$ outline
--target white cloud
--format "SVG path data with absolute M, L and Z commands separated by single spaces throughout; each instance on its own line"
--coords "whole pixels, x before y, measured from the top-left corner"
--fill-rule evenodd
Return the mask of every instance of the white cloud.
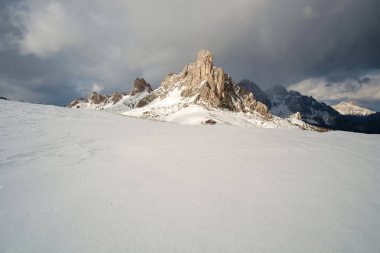
M 294 90 L 298 91 L 303 94 L 308 95 L 320 100 L 325 101 L 353 100 L 371 101 L 375 101 L 380 100 L 380 73 L 374 73 L 366 76 L 366 78 L 369 78 L 367 82 L 363 82 L 357 79 L 348 79 L 344 81 L 340 82 L 332 83 L 323 78 L 306 79 L 298 83 L 292 85 L 288 87 L 290 90 Z M 360 79 L 364 79 L 364 77 Z
M 302 15 L 303 13 L 304 17 L 308 18 L 312 18 L 316 16 L 316 14 L 313 9 L 312 6 L 308 5 L 307 6 L 306 5 L 302 11 Z
M 13 80 L 15 84 L 39 91 L 47 96 L 53 96 L 60 101 L 77 95 L 84 85 L 89 92 L 93 82 L 104 83 L 104 93 L 129 90 L 134 78 L 142 76 L 156 88 L 167 73 L 181 71 L 184 65 L 194 60 L 197 52 L 202 49 L 210 49 L 215 55 L 215 64 L 224 68 L 236 82 L 244 78 L 253 79 L 264 88 L 277 83 L 288 84 L 317 73 L 321 76 L 349 66 L 354 70 L 378 69 L 376 48 L 379 16 L 374 7 L 377 0 L 371 0 L 366 4 L 353 0 L 291 0 L 287 1 L 269 0 L 239 0 L 235 1 L 203 0 L 143 0 L 35 0 L 19 1 L 7 0 L 13 6 L 16 2 L 14 9 L 6 12 L 15 19 L 9 27 L 3 31 L 2 21 L 10 22 L 0 7 L 0 65 L 5 67 L 0 69 L 0 75 Z M 36 88 L 27 82 L 33 77 L 41 77 L 45 82 Z M 5 41 L 4 32 L 12 35 Z M 331 12 L 338 15 L 327 15 Z M 345 76 L 352 76 L 351 72 Z M 59 92 L 53 92 L 56 88 Z
M 99 93 L 104 89 L 104 85 L 99 83 L 93 83 L 92 86 L 92 91 L 95 92 Z
M 45 57 L 52 53 L 56 53 L 75 43 L 76 39 L 75 28 L 71 26 L 62 5 L 57 2 L 50 2 L 42 9 L 35 9 L 28 13 L 24 13 L 23 22 L 24 28 L 26 32 L 20 42 L 20 47 L 23 54 L 33 54 L 40 57 Z
M 101 93 L 104 89 L 105 85 L 103 83 L 97 82 L 79 81 L 77 81 L 75 85 L 77 92 L 81 95 L 79 96 L 85 97 L 92 92 L 94 92 Z

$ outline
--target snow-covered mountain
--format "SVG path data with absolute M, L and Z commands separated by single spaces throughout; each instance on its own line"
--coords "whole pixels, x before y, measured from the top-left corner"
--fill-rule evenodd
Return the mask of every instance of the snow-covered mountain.
M 271 113 L 287 120 L 293 119 L 308 125 L 321 126 L 333 130 L 339 130 L 372 134 L 380 134 L 380 118 L 379 114 L 368 109 L 359 107 L 355 104 L 351 103 L 341 103 L 332 107 L 318 101 L 312 97 L 305 96 L 295 91 L 288 91 L 285 87 L 278 85 L 264 92 L 256 83 L 248 80 L 243 80 L 238 85 L 257 94 L 255 97 L 267 105 Z
M 223 69 L 213 65 L 213 55 L 208 50 L 204 50 L 198 53 L 198 57 L 196 61 L 186 66 L 183 71 L 177 74 L 170 74 L 164 79 L 159 88 L 155 90 L 139 102 L 136 109 L 127 111 L 122 114 L 137 117 L 146 117 L 160 120 L 183 123 L 198 124 L 209 122 L 224 123 L 236 125 L 256 125 L 270 127 L 293 127 L 286 121 L 272 117 L 268 110 L 267 106 L 254 99 L 253 94 L 241 88 L 234 83 L 229 75 L 225 73 Z
M 331 107 L 333 108 L 341 114 L 343 115 L 362 116 L 367 116 L 377 113 L 369 109 L 361 107 L 354 102 L 350 101 L 345 101 Z
M 322 131 L 322 129 L 309 125 L 294 117 L 284 119 L 272 115 L 265 104 L 257 100 L 252 92 L 235 84 L 231 77 L 221 68 L 214 66 L 212 52 L 203 50 L 198 53 L 196 61 L 187 65 L 180 73 L 167 75 L 158 89 L 153 91 L 143 79 L 137 79 L 131 92 L 123 96 L 117 96 L 117 99 L 113 99 L 114 95 L 110 96 L 102 96 L 98 94 L 93 94 L 86 100 L 77 100 L 70 103 L 68 107 L 99 109 L 116 111 L 124 115 L 187 124 L 227 124 L 243 126 L 257 126 L 271 128 L 298 128 Z
M 310 124 L 324 126 L 334 126 L 336 118 L 341 115 L 331 107 L 322 102 L 318 101 L 312 97 L 302 95 L 302 94 L 296 91 L 289 91 L 284 87 L 280 85 L 277 85 L 272 88 L 266 91 L 266 93 L 271 103 L 271 113 L 280 117 L 285 118 L 298 112 L 299 112 L 303 121 Z
M 152 88 L 150 84 L 146 82 L 143 78 L 137 78 L 134 83 L 131 89 L 128 93 L 123 93 L 117 92 L 111 95 L 102 95 L 95 92 L 92 92 L 87 99 L 81 98 L 73 101 L 69 103 L 67 107 L 71 108 L 82 109 L 90 109 L 105 110 L 117 112 L 121 112 L 126 110 L 135 108 L 139 101 L 141 100 L 152 92 Z

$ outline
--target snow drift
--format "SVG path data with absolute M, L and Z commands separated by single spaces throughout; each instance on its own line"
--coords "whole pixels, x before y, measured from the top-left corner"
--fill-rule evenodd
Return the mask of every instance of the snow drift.
M 346 252 L 378 252 L 380 247 L 380 136 L 338 132 L 331 132 L 324 134 L 296 129 L 271 129 L 224 126 L 194 126 L 135 119 L 101 111 L 79 110 L 6 101 L 0 100 L 0 252 L 190 252 Z

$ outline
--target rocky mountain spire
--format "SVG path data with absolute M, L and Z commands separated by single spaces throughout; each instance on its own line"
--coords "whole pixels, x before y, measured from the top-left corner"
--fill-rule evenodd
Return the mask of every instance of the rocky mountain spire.
M 197 89 L 198 87 L 201 91 L 200 94 L 202 99 L 208 100 L 211 99 L 214 105 L 219 106 L 223 95 L 224 90 L 225 74 L 222 68 L 218 68 L 213 65 L 213 56 L 211 52 L 207 50 L 203 50 L 198 53 L 198 57 L 196 62 L 191 66 L 187 68 L 192 70 L 192 78 L 191 87 Z
M 144 78 L 139 78 L 135 79 L 133 86 L 130 92 L 129 91 L 129 95 L 134 96 L 140 93 L 147 91 L 147 92 L 151 92 L 152 90 L 152 89 L 151 85 L 144 80 Z
M 211 52 L 207 50 L 203 50 L 198 53 L 196 61 L 186 66 L 183 71 L 178 74 L 170 74 L 162 81 L 160 88 L 144 99 L 136 106 L 140 107 L 145 106 L 158 97 L 162 99 L 175 90 L 179 90 L 181 97 L 189 99 L 191 98 L 194 103 L 210 108 L 215 108 L 226 109 L 231 111 L 246 112 L 257 112 L 265 116 L 270 116 L 267 106 L 262 103 L 257 101 L 252 93 L 236 85 L 228 74 L 221 68 L 214 66 L 213 61 L 213 56 Z

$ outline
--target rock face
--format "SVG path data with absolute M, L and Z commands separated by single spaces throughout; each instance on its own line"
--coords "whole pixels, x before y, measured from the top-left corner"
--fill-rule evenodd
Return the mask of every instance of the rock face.
M 228 74 L 221 68 L 214 66 L 213 61 L 213 56 L 211 52 L 207 50 L 203 50 L 198 53 L 197 61 L 186 66 L 183 71 L 178 74 L 169 74 L 163 81 L 159 89 L 151 94 L 138 104 L 138 107 L 145 106 L 158 97 L 162 99 L 175 90 L 180 90 L 180 96 L 184 98 L 192 98 L 194 103 L 201 105 L 207 108 L 215 108 L 224 109 L 237 112 L 257 112 L 267 117 L 271 116 L 266 105 L 256 100 L 252 93 L 236 85 Z
M 152 90 L 152 88 L 150 84 L 146 82 L 143 78 L 137 78 L 134 82 L 133 86 L 130 92 L 129 91 L 129 95 L 134 96 L 143 92 L 148 91 L 146 92 L 151 92 Z
M 107 99 L 107 97 L 102 95 L 95 92 L 92 92 L 88 98 L 88 100 L 93 102 L 95 104 L 99 104 L 104 103 Z
M 123 97 L 123 93 L 122 95 L 120 92 L 116 92 L 114 93 L 110 96 L 109 100 L 112 101 L 113 104 L 115 104 L 120 101 Z
M 245 79 L 238 83 L 239 86 L 254 94 L 256 100 L 257 100 L 261 102 L 266 105 L 270 110 L 271 106 L 271 102 L 267 95 L 255 82 Z

